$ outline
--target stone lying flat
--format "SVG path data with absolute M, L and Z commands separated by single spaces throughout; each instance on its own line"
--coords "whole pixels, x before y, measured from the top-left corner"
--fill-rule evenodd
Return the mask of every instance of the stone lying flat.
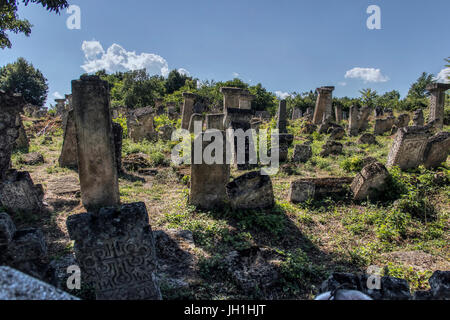
M 52 193 L 56 195 L 62 195 L 60 196 L 69 195 L 75 195 L 80 193 L 80 184 L 78 178 L 71 176 L 63 176 L 61 177 L 56 177 L 52 179 L 47 182 L 47 191 Z
M 44 163 L 44 158 L 42 154 L 37 152 L 32 152 L 34 153 L 31 153 L 23 155 L 22 159 L 20 159 L 20 163 L 32 166 L 32 165 L 36 165 Z
M 0 300 L 79 300 L 79 299 L 50 285 L 29 276 L 23 273 L 8 267 L 0 267 Z
M 326 157 L 330 155 L 337 155 L 342 154 L 343 150 L 343 145 L 340 143 L 336 141 L 329 140 L 324 144 L 322 148 L 322 151 L 319 156 Z
M 389 173 L 385 166 L 378 162 L 372 162 L 364 167 L 361 172 L 357 174 L 351 185 L 355 200 L 362 200 L 376 196 L 378 192 L 382 191 L 385 188 L 387 179 L 389 177 Z
M 292 161 L 295 163 L 303 163 L 308 161 L 312 156 L 312 149 L 311 145 L 307 144 L 303 144 L 301 145 L 295 145 L 294 150 Z
M 297 180 L 292 182 L 289 194 L 290 201 L 295 203 L 299 202 L 303 202 L 311 198 L 315 198 L 318 199 L 330 196 L 332 197 L 346 194 L 348 192 L 349 186 L 352 182 L 353 178 L 347 177 L 342 178 L 306 178 Z
M 374 135 L 368 133 L 365 133 L 358 139 L 357 143 L 360 144 L 377 144 L 377 143 L 376 139 Z
M 245 174 L 237 178 L 226 186 L 226 191 L 231 205 L 233 209 L 256 209 L 269 208 L 274 206 L 274 197 L 271 179 L 268 175 L 263 175 L 258 171 L 254 171 Z

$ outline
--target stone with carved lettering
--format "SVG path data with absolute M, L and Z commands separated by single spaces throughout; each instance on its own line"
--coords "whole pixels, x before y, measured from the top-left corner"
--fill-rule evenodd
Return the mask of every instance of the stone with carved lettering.
M 157 264 L 155 253 L 155 244 L 152 231 L 149 222 L 148 214 L 144 203 L 133 203 L 116 207 L 102 208 L 96 213 L 87 213 L 69 216 L 67 220 L 67 227 L 71 239 L 75 241 L 74 250 L 83 275 L 88 282 L 94 284 L 97 300 L 161 300 L 161 294 L 155 275 Z

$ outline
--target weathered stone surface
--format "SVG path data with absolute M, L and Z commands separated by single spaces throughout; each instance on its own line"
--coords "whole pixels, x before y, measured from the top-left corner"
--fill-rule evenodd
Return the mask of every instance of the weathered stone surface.
M 29 141 L 21 118 L 18 114 L 16 121 L 17 121 L 20 123 L 19 132 L 19 136 L 15 142 L 15 148 L 19 150 L 22 150 L 28 152 L 29 148 Z
M 446 90 L 450 90 L 450 84 L 438 83 L 434 83 L 426 88 L 430 93 L 430 109 L 429 122 L 436 120 L 436 126 L 439 130 L 443 128 L 444 117 L 445 95 Z
M 353 180 L 353 178 L 347 177 L 342 178 L 306 178 L 297 180 L 292 182 L 289 194 L 289 198 L 291 202 L 304 202 L 310 198 L 319 199 L 326 197 L 332 197 L 345 195 L 348 191 Z
M 408 126 L 411 119 L 409 114 L 405 113 L 401 114 L 400 114 L 396 120 L 395 125 L 397 128 L 401 128 L 406 127 Z
M 149 160 L 147 155 L 143 153 L 133 153 L 123 158 L 122 163 L 123 167 L 127 170 L 131 171 L 135 171 L 142 168 L 147 168 L 151 166 L 151 164 Z
M 399 166 L 402 170 L 417 167 L 423 163 L 424 153 L 430 134 L 425 127 L 405 127 L 398 130 L 395 139 L 388 156 L 387 167 Z
M 206 129 L 210 129 L 225 130 L 224 126 L 224 122 L 225 114 L 221 113 L 223 114 L 210 114 L 206 115 Z
M 300 108 L 294 107 L 292 113 L 292 118 L 290 118 L 294 121 L 302 117 L 302 112 Z
M 50 284 L 59 289 L 63 290 L 67 289 L 67 280 L 72 274 L 67 272 L 69 266 L 74 266 L 78 265 L 76 261 L 75 255 L 72 253 L 63 256 L 51 261 L 47 271 L 45 280 Z
M 377 144 L 377 141 L 374 135 L 368 133 L 364 133 L 358 140 L 357 143 L 360 144 Z
M 94 285 L 97 300 L 161 300 L 161 294 L 155 278 L 155 273 L 157 266 L 155 252 L 155 244 L 152 231 L 149 222 L 148 214 L 144 203 L 133 203 L 114 208 L 101 208 L 98 213 L 87 213 L 69 216 L 67 220 L 67 227 L 71 239 L 75 241 L 74 247 L 77 260 L 86 281 Z
M 448 156 L 450 152 L 450 132 L 441 132 L 436 135 L 430 138 L 427 143 L 424 153 L 424 165 L 427 169 L 439 167 L 442 163 L 446 162 Z
M 450 300 L 450 271 L 435 271 L 429 280 L 429 283 L 431 288 L 431 292 L 434 299 L 439 300 Z
M 40 164 L 44 163 L 44 158 L 42 154 L 38 152 L 34 152 L 32 153 L 26 154 L 21 157 L 20 162 L 20 163 L 31 166 Z
M 123 133 L 123 129 L 121 125 L 117 123 L 113 122 L 112 123 L 112 130 L 114 146 L 115 156 L 117 171 L 119 174 L 122 170 L 122 147 Z
M 245 250 L 230 252 L 225 258 L 225 263 L 228 273 L 239 288 L 247 293 L 253 293 L 256 291 L 262 292 L 266 296 L 268 295 L 273 287 L 277 282 L 279 278 L 279 274 L 275 265 L 270 263 L 271 257 L 269 250 L 258 248 L 260 247 L 252 247 Z
M 330 140 L 340 140 L 344 138 L 346 134 L 344 128 L 340 127 L 335 127 L 332 129 L 330 129 Z
M 16 120 L 22 110 L 25 103 L 21 95 L 15 95 L 6 93 L 0 90 L 0 181 L 2 176 L 10 167 L 11 155 L 16 141 L 19 136 L 20 123 Z
M 0 267 L 0 300 L 78 300 L 78 298 L 72 296 L 50 285 L 29 276 L 21 272 L 8 267 Z
M 137 109 L 127 115 L 127 122 L 128 134 L 130 138 L 134 141 L 139 142 L 145 140 L 151 141 L 156 138 L 156 134 L 154 126 L 154 117 L 155 113 L 152 107 L 147 107 L 143 108 Z
M 303 124 L 302 129 L 301 128 L 302 133 L 308 134 L 312 134 L 313 133 L 317 130 L 317 126 L 309 122 L 307 122 Z
M 248 90 L 240 88 L 228 87 L 221 87 L 220 90 L 224 97 L 224 113 L 229 108 L 236 108 L 246 110 L 251 110 L 251 102 L 254 98 Z
M 34 185 L 30 175 L 28 172 L 18 172 L 14 170 L 11 170 L 4 174 L 4 179 L 0 183 L 0 202 L 5 209 L 12 212 L 18 211 L 26 213 L 40 213 L 43 207 L 42 201 L 44 194 L 42 185 Z
M 375 120 L 374 133 L 376 135 L 382 135 L 386 132 L 387 132 L 391 131 L 394 125 L 396 120 L 395 117 L 388 117 L 384 119 L 377 119 Z
M 382 277 L 380 281 L 381 285 L 380 290 L 370 289 L 367 288 L 367 283 L 368 275 L 364 274 L 360 275 L 344 273 L 333 273 L 327 280 L 322 283 L 320 291 L 323 292 L 331 292 L 338 289 L 343 290 L 357 290 L 369 296 L 375 300 L 407 300 L 411 299 L 410 289 L 408 284 L 405 280 L 391 277 Z
M 272 147 L 270 151 L 271 153 L 276 152 L 278 153 L 279 161 L 280 162 L 284 162 L 288 161 L 288 156 L 289 146 L 291 146 L 293 142 L 294 138 L 294 136 L 290 134 L 278 134 L 278 142 L 279 140 L 278 148 L 274 147 Z M 273 137 L 276 134 L 272 134 Z
M 192 114 L 189 125 L 189 129 L 188 129 L 190 133 L 194 133 L 196 127 L 200 128 L 200 130 L 203 130 L 203 116 L 204 115 L 195 113 L 193 114 Z
M 259 171 L 255 171 L 244 174 L 226 185 L 226 191 L 231 205 L 233 209 L 254 209 L 269 208 L 274 206 L 274 198 L 272 184 L 270 177 L 267 175 L 262 175 Z
M 297 163 L 303 163 L 308 161 L 312 156 L 312 149 L 311 145 L 307 144 L 304 144 L 300 145 L 295 145 L 294 150 L 292 161 L 292 162 Z
M 386 187 L 386 182 L 389 175 L 388 171 L 384 165 L 378 162 L 372 162 L 364 167 L 361 172 L 357 174 L 351 185 L 351 189 L 352 189 L 355 200 L 363 200 L 368 198 L 370 199 L 375 196 Z
M 118 183 L 118 175 L 111 121 L 110 111 L 109 90 L 108 83 L 95 76 L 83 76 L 78 80 L 72 81 L 72 100 L 77 133 L 77 137 L 78 161 L 82 200 L 84 206 L 89 210 L 106 206 L 114 206 L 120 203 Z
M 342 122 L 343 118 L 342 107 L 341 105 L 335 105 L 335 119 L 336 123 L 338 123 Z
M 158 132 L 159 134 L 160 139 L 161 139 L 164 141 L 170 141 L 172 137 L 172 134 L 175 129 L 171 126 L 170 125 L 166 125 L 161 127 L 160 127 Z
M 7 213 L 1 212 L 0 213 L 0 261 L 2 260 L 1 258 L 7 247 L 10 243 L 11 242 L 16 231 L 16 228 L 14 223 L 11 218 Z
M 322 150 L 323 151 L 319 154 L 323 157 L 325 157 L 331 155 L 337 155 L 342 154 L 343 149 L 343 145 L 340 143 L 336 141 L 329 140 L 323 145 Z
M 242 109 L 251 110 L 252 108 L 252 101 L 256 98 L 255 96 L 244 91 L 240 96 L 239 99 L 239 108 Z
M 348 132 L 350 136 L 354 136 L 366 130 L 368 126 L 368 119 L 372 111 L 372 108 L 366 106 L 361 108 L 360 108 L 356 106 L 352 106 L 350 109 L 350 116 L 349 123 Z
M 191 117 L 194 112 L 193 108 L 194 108 L 195 101 L 197 97 L 197 95 L 190 93 L 185 92 L 183 95 L 184 101 L 182 109 L 182 123 L 181 128 L 187 130 L 189 129 L 189 125 L 190 123 Z
M 414 111 L 413 122 L 413 126 L 423 126 L 424 124 L 424 117 L 423 110 L 421 109 Z
M 71 110 L 64 114 L 67 114 L 63 119 L 64 139 L 61 154 L 59 158 L 59 165 L 62 167 L 77 167 L 78 165 L 77 142 L 76 129 L 74 117 L 73 110 Z
M 223 143 L 222 164 L 212 163 L 214 164 L 207 164 L 201 159 L 195 160 L 195 152 L 192 152 L 191 177 L 191 182 L 189 199 L 189 203 L 203 209 L 213 209 L 222 206 L 226 201 L 226 191 L 225 187 L 230 178 L 230 165 L 226 163 L 225 154 L 226 156 L 226 143 Z M 207 146 L 211 143 L 203 139 L 204 133 L 196 137 L 196 141 L 203 141 L 202 150 L 202 154 Z M 222 131 L 223 141 L 225 141 L 225 133 Z M 194 145 L 192 150 L 194 150 Z
M 317 125 L 321 123 L 323 119 L 323 116 L 326 115 L 327 117 L 332 115 L 332 92 L 334 91 L 335 87 L 331 86 L 329 86 L 325 87 L 317 88 L 318 97 L 317 98 L 315 110 L 313 119 L 313 123 Z
M 286 100 L 281 100 L 279 104 L 279 106 L 277 116 L 277 130 L 278 128 L 280 134 L 284 134 L 287 133 L 287 115 Z

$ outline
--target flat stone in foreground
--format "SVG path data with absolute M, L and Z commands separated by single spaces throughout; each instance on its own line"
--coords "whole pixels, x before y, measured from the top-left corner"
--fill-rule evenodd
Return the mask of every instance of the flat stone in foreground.
M 29 276 L 12 268 L 2 266 L 4 267 L 0 267 L 0 300 L 79 300 L 79 299 L 50 285 Z

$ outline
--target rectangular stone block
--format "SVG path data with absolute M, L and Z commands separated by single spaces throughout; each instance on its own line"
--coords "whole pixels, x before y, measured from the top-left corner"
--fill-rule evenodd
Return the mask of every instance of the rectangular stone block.
M 189 129 L 190 120 L 192 115 L 194 112 L 194 104 L 197 97 L 195 94 L 189 93 L 183 93 L 184 103 L 183 102 L 182 115 L 182 119 L 181 128 L 187 130 Z
M 148 214 L 144 203 L 134 203 L 117 207 L 103 208 L 97 213 L 87 213 L 69 216 L 67 220 L 67 227 L 71 239 L 75 241 L 74 247 L 77 261 L 85 280 L 94 285 L 97 300 L 161 300 L 161 294 L 155 276 L 157 265 L 155 250 L 155 244 L 152 231 L 149 222 Z
M 225 130 L 224 126 L 224 122 L 225 114 L 221 113 L 223 114 L 210 114 L 206 115 L 206 129 L 214 129 L 221 130 L 221 131 Z
M 319 199 L 327 197 L 333 197 L 345 195 L 349 191 L 353 178 L 347 177 L 342 178 L 306 178 L 297 180 L 292 182 L 290 190 L 289 198 L 291 202 L 303 202 L 310 198 Z
M 74 117 L 73 110 L 69 110 L 63 120 L 64 137 L 62 149 L 61 154 L 59 158 L 59 165 L 62 167 L 77 167 L 78 165 L 77 139 L 76 134 L 76 129 Z
M 72 81 L 72 86 L 74 115 L 77 133 L 77 142 L 79 171 L 82 201 L 85 207 L 89 210 L 94 210 L 102 207 L 119 205 L 120 201 L 118 184 L 117 167 L 113 137 L 110 111 L 109 90 L 108 83 L 95 76 L 83 76 L 78 80 Z
M 425 127 L 405 127 L 398 130 L 388 156 L 387 167 L 399 166 L 402 170 L 411 168 L 415 168 L 422 164 L 424 159 L 424 153 L 430 134 Z
M 317 89 L 318 95 L 314 112 L 313 121 L 314 124 L 320 124 L 322 121 L 325 114 L 325 118 L 332 116 L 332 93 L 336 87 L 330 86 L 326 87 L 322 87 Z

